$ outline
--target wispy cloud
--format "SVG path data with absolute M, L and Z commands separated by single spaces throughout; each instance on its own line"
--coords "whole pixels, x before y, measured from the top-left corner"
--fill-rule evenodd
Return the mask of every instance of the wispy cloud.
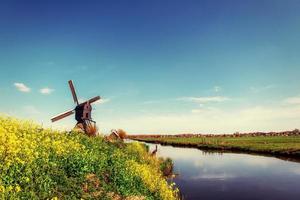
M 284 99 L 284 103 L 289 104 L 300 104 L 300 96 L 294 96 L 296 97 L 291 97 Z
M 149 104 L 155 104 L 163 102 L 163 100 L 150 100 L 142 102 L 142 104 L 146 105 Z M 165 101 L 166 101 L 166 100 L 165 99 Z
M 222 96 L 211 96 L 207 97 L 185 97 L 177 98 L 177 100 L 184 101 L 188 101 L 198 103 L 204 104 L 205 103 L 215 103 L 222 102 L 230 100 L 230 98 Z
M 95 105 L 103 104 L 107 103 L 111 101 L 111 99 L 107 98 L 101 98 L 101 99 L 93 103 Z M 83 98 L 79 98 L 79 103 L 81 103 L 87 101 L 87 99 Z
M 157 99 L 147 100 L 140 103 L 144 105 L 157 104 L 166 104 L 171 103 L 175 101 L 182 101 L 184 97 L 182 97 L 176 98 L 173 97 L 169 98 Z
M 194 113 L 201 113 L 205 110 L 203 109 L 192 109 L 191 112 Z
M 48 95 L 50 94 L 55 90 L 47 87 L 43 88 L 41 88 L 40 91 L 41 94 Z
M 21 92 L 26 92 L 26 93 L 31 91 L 32 90 L 23 83 L 19 83 L 17 82 L 15 83 L 14 84 L 14 85 L 17 89 L 18 90 Z
M 300 105 L 282 106 L 279 103 L 275 106 L 270 105 L 266 106 L 261 106 L 245 107 L 231 110 L 217 109 L 202 109 L 194 110 L 195 114 L 187 113 L 180 114 L 176 113 L 164 114 L 156 114 L 146 113 L 140 116 L 135 116 L 123 118 L 119 118 L 113 122 L 109 120 L 104 121 L 107 127 L 122 127 L 130 133 L 171 133 L 169 134 L 178 133 L 233 133 L 237 131 L 242 132 L 271 131 L 278 131 L 291 130 L 299 127 L 300 110 Z M 154 123 L 158 126 L 153 126 Z
M 194 109 L 191 110 L 192 113 L 197 113 L 195 114 L 199 113 L 203 114 L 204 113 L 209 113 L 211 114 L 219 112 L 219 109 L 212 107 L 204 107 L 203 104 L 200 104 L 200 108 Z
M 219 92 L 223 89 L 219 86 L 214 86 L 214 88 L 213 88 L 215 92 Z
M 264 91 L 275 88 L 275 85 L 265 85 L 267 86 L 253 87 L 255 86 L 250 87 L 250 90 L 255 93 L 263 92 Z
M 103 104 L 107 103 L 111 101 L 109 98 L 102 98 L 104 99 L 100 99 L 100 100 L 95 102 L 95 104 Z

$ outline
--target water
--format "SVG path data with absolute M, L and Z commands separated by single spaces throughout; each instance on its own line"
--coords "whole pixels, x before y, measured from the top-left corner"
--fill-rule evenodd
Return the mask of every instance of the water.
M 270 200 L 300 200 L 300 163 L 283 160 L 271 157 L 260 156 L 244 154 L 228 153 L 206 153 L 200 150 L 191 148 L 179 148 L 175 147 L 158 145 L 158 149 L 157 156 L 170 157 L 174 162 L 175 173 L 180 173 L 174 180 L 181 192 L 185 200 L 202 200 L 206 199 L 213 200 L 225 200 L 240 199 L 249 200 L 263 199 Z M 150 151 L 155 148 L 153 144 L 148 144 L 150 147 Z

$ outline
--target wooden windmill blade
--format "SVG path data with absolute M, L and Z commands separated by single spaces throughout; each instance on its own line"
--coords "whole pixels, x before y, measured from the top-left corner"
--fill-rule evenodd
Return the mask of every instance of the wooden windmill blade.
M 70 110 L 70 111 L 65 112 L 56 116 L 51 119 L 52 122 L 54 122 L 64 118 L 73 114 L 74 114 L 74 110 Z
M 72 80 L 70 80 L 68 81 L 71 92 L 73 97 L 74 103 L 76 103 L 78 105 L 79 104 L 75 90 Z
M 101 99 L 101 97 L 99 96 L 95 96 L 97 97 L 94 97 L 88 100 L 88 101 L 90 104 L 95 102 Z
M 89 102 L 89 104 L 93 103 L 101 99 L 101 97 L 99 96 L 95 96 L 97 97 L 94 97 L 78 105 L 82 105 L 88 102 Z

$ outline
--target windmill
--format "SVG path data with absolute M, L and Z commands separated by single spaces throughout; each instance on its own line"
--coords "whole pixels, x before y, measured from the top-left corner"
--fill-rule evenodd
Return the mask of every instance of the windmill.
M 69 80 L 68 82 L 73 98 L 74 102 L 76 105 L 77 106 L 73 109 L 60 114 L 52 118 L 51 121 L 54 122 L 62 119 L 71 115 L 75 113 L 75 118 L 77 122 L 76 126 L 82 124 L 83 131 L 86 133 L 87 133 L 87 127 L 90 123 L 94 123 L 95 124 L 96 122 L 92 120 L 91 115 L 91 113 L 92 109 L 91 104 L 99 100 L 100 100 L 100 96 L 97 96 L 90 99 L 82 103 L 79 103 L 77 97 L 74 86 L 72 80 Z

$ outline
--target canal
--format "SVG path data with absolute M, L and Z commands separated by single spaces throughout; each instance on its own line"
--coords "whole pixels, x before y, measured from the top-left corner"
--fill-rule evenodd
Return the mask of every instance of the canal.
M 202 199 L 217 200 L 241 199 L 248 200 L 260 200 L 264 199 L 273 200 L 300 200 L 300 163 L 282 160 L 277 158 L 255 155 L 231 153 L 209 153 L 193 148 L 181 148 L 169 146 L 164 146 L 158 145 L 158 149 L 157 156 L 166 157 L 170 157 L 174 162 L 174 173 L 180 174 L 174 178 L 174 181 L 179 188 L 184 200 L 198 200 Z M 150 151 L 155 148 L 155 144 L 146 144 L 150 146 Z

